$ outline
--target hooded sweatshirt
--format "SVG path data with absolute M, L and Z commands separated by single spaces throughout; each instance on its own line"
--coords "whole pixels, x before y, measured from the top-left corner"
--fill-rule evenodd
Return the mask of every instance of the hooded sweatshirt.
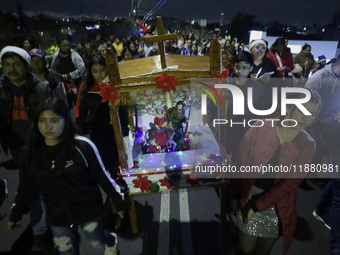
M 322 100 L 322 104 L 321 115 L 325 112 L 330 104 L 331 99 L 337 94 L 340 93 L 339 89 L 340 87 L 340 81 L 339 77 L 336 76 L 333 71 L 333 65 L 335 64 L 328 64 L 321 70 L 320 70 L 312 75 L 308 80 L 305 86 L 307 88 L 313 89 L 313 90 L 317 91 L 320 95 Z

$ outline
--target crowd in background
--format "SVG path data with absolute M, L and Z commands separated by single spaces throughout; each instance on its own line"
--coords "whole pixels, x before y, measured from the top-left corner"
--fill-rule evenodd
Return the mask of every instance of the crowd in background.
M 54 169 L 61 171 L 63 160 L 80 162 L 81 167 L 88 169 L 88 162 L 97 170 L 73 183 L 85 190 L 88 182 L 99 183 L 107 192 L 121 218 L 124 214 L 120 190 L 116 188 L 118 156 L 114 132 L 111 127 L 108 103 L 103 104 L 99 93 L 101 89 L 100 85 L 107 75 L 105 56 L 108 47 L 116 53 L 118 62 L 127 61 L 160 55 L 157 43 L 146 43 L 142 37 L 133 36 L 122 38 L 112 36 L 105 40 L 98 34 L 91 42 L 79 42 L 71 44 L 72 39 L 67 36 L 61 36 L 57 38 L 58 49 L 47 62 L 46 54 L 43 50 L 36 48 L 31 38 L 26 38 L 22 43 L 22 48 L 7 46 L 1 50 L 2 72 L 0 87 L 1 119 L 0 117 L 1 145 L 4 151 L 9 150 L 20 169 L 26 177 L 21 183 L 8 227 L 13 230 L 18 226 L 23 213 L 27 212 L 29 204 L 34 201 L 30 215 L 39 219 L 37 224 L 33 224 L 34 241 L 33 249 L 42 250 L 46 236 L 46 217 L 53 230 L 54 240 L 59 251 L 64 251 L 69 246 L 58 237 L 68 229 L 67 225 L 75 223 L 86 229 L 88 222 L 99 225 L 98 217 L 105 211 L 100 209 L 103 205 L 94 200 L 99 195 L 96 185 L 88 186 L 92 188 L 90 209 L 80 202 L 73 205 L 67 193 L 62 193 L 62 199 L 71 209 L 67 211 L 59 204 L 53 204 L 48 198 L 58 200 L 57 195 L 50 192 L 49 187 L 57 193 L 61 191 L 53 178 Z M 299 54 L 294 57 L 288 47 L 288 38 L 278 38 L 272 46 L 262 39 L 253 40 L 248 45 L 242 40 L 233 39 L 229 36 L 195 36 L 182 37 L 164 42 L 166 54 L 196 56 L 208 55 L 212 40 L 216 38 L 221 45 L 222 66 L 229 71 L 229 82 L 240 86 L 247 99 L 247 88 L 253 88 L 253 102 L 256 109 L 267 109 L 270 104 L 266 87 L 270 86 L 270 78 L 287 80 L 290 87 L 308 87 L 312 94 L 311 100 L 306 103 L 313 116 L 303 116 L 296 107 L 287 107 L 288 116 L 297 120 L 298 127 L 287 133 L 280 125 L 275 129 L 265 126 L 267 132 L 257 134 L 252 128 L 230 129 L 227 139 L 232 148 L 226 148 L 235 162 L 246 164 L 256 164 L 256 157 L 246 159 L 248 146 L 259 146 L 259 152 L 277 148 L 263 158 L 263 164 L 288 162 L 294 164 L 310 164 L 313 159 L 316 138 L 322 136 L 322 140 L 330 148 L 327 160 L 335 164 L 339 164 L 340 144 L 339 139 L 333 139 L 340 130 L 339 101 L 340 56 L 326 64 L 326 57 L 321 54 L 315 62 L 310 45 L 305 44 Z M 284 239 L 283 253 L 287 252 L 295 231 L 296 223 L 294 191 L 303 179 L 290 182 L 283 180 L 276 181 L 272 178 L 266 182 L 235 183 L 235 199 L 241 208 L 239 228 L 243 231 L 240 237 L 242 254 L 248 254 L 262 247 L 262 254 L 269 254 L 279 234 L 279 220 L 282 224 Z M 332 232 L 331 247 L 335 253 L 340 251 L 340 223 L 336 216 L 339 211 L 339 178 L 331 179 L 327 192 L 332 192 L 333 200 L 317 208 L 315 215 L 320 218 L 321 211 L 327 206 L 331 206 L 332 215 L 331 224 Z M 45 175 L 38 171 L 33 171 L 27 176 L 27 171 L 20 155 L 20 149 L 27 142 L 27 132 L 31 135 L 29 146 L 48 159 L 42 163 L 27 150 L 26 159 L 31 165 L 29 154 L 34 158 L 33 163 L 48 169 L 51 175 Z M 65 113 L 65 109 L 71 109 L 76 106 L 76 122 L 82 134 L 90 133 L 90 138 L 98 149 L 101 159 L 90 141 L 82 138 L 71 139 L 72 145 L 65 141 L 76 133 L 71 127 L 69 114 Z M 261 240 L 263 229 L 257 229 L 263 211 L 270 210 L 269 218 L 277 220 L 269 231 L 266 241 Z M 116 254 L 116 236 L 105 233 L 110 241 L 104 240 L 102 227 L 100 229 L 100 244 L 106 244 L 107 254 Z M 62 133 L 64 129 L 68 136 L 55 137 L 45 130 L 63 121 L 66 126 L 58 127 Z M 139 23 L 144 32 L 144 36 L 154 36 L 154 26 L 145 27 Z M 45 198 L 42 202 L 37 189 L 28 189 L 38 183 L 43 188 Z M 314 130 L 313 139 L 305 130 L 313 123 L 317 123 L 318 130 Z M 69 180 L 70 176 L 66 175 L 59 179 L 72 190 Z M 250 139 L 257 135 L 263 137 L 261 145 Z M 41 101 L 39 115 L 30 111 Z M 84 197 L 73 190 L 73 202 Z M 249 120 L 254 118 L 246 106 L 245 118 Z M 41 140 L 44 135 L 47 147 L 33 139 Z M 253 232 L 246 226 L 252 217 L 252 224 Z M 68 155 L 61 153 L 65 149 L 72 150 L 72 154 Z M 45 126 L 40 124 L 51 120 L 57 121 Z M 273 134 L 273 141 L 267 141 L 268 133 Z M 227 95 L 227 104 L 232 105 L 232 98 Z M 78 146 L 83 158 L 73 149 Z M 53 96 L 61 100 L 44 100 Z M 54 149 L 49 148 L 47 142 L 53 143 Z M 289 155 L 289 158 L 280 158 L 282 154 Z M 124 138 L 129 130 L 122 130 Z M 269 189 L 273 192 L 270 194 L 263 192 Z M 34 174 L 40 182 L 32 179 Z M 127 116 L 127 112 L 122 112 L 121 116 Z M 121 123 L 128 123 L 123 117 Z M 32 123 L 35 130 L 29 130 Z M 110 175 L 102 172 L 105 168 Z M 90 240 L 97 238 L 89 235 Z M 276 213 L 274 205 L 279 207 Z M 47 211 L 40 210 L 46 206 Z M 2 180 L 4 188 L 7 184 Z M 76 173 L 81 169 L 75 168 Z M 116 152 L 112 158 L 112 151 Z M 291 96 L 296 99 L 298 95 Z M 316 149 L 319 145 L 317 140 Z

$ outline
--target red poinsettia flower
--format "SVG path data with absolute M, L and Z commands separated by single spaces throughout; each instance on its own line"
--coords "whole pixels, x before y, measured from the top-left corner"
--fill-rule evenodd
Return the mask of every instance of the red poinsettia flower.
M 166 189 L 171 189 L 172 185 L 170 184 L 166 178 L 162 179 L 159 180 L 159 181 L 161 184 L 161 186 L 165 186 L 168 188 Z
M 99 96 L 100 94 L 103 98 L 102 102 L 104 102 L 108 101 L 113 105 L 115 102 L 115 100 L 121 97 L 119 93 L 119 88 L 114 87 L 114 85 L 112 84 L 108 85 L 104 84 L 101 84 L 101 87 L 102 91 L 100 91 Z
M 191 175 L 189 174 L 184 175 L 188 178 L 187 179 L 186 182 L 192 185 L 198 185 L 199 187 L 199 182 L 198 184 L 199 179 L 195 177 L 193 173 Z
M 163 89 L 165 94 L 170 89 L 174 91 L 176 90 L 176 86 L 179 82 L 174 78 L 174 75 L 168 75 L 164 72 L 161 77 L 156 77 L 155 80 L 157 83 L 158 84 L 156 88 Z
M 228 77 L 229 71 L 227 68 L 226 70 L 221 73 L 220 71 L 217 71 L 215 75 L 215 78 L 212 78 L 211 80 L 214 84 L 218 84 L 222 83 L 226 84 L 227 83 L 225 79 L 226 78 Z
M 227 78 L 229 73 L 229 70 L 227 69 L 221 73 L 220 71 L 217 71 L 215 75 L 215 78 Z
M 152 185 L 151 184 L 147 179 L 149 178 L 147 176 L 143 177 L 139 174 L 138 174 L 136 179 L 132 181 L 134 184 L 134 188 L 140 188 L 143 194 L 145 190 L 148 194 L 149 192 L 149 191 L 148 187 Z

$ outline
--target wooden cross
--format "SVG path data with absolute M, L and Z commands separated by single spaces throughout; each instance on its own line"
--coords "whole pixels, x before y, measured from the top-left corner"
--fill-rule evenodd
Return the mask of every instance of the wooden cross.
M 164 35 L 163 30 L 162 18 L 161 16 L 157 16 L 156 19 L 157 23 L 157 27 L 158 35 L 156 36 L 150 36 L 144 37 L 144 41 L 147 42 L 158 42 L 158 46 L 160 51 L 161 63 L 162 70 L 163 68 L 164 70 L 167 66 L 166 62 L 165 49 L 165 45 L 164 41 L 166 40 L 177 39 L 177 33 L 175 33 Z

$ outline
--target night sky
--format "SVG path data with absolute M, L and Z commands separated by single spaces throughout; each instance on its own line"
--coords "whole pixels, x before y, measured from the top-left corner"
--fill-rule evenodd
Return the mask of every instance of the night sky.
M 298 23 L 301 25 L 315 23 L 325 25 L 332 21 L 333 13 L 340 8 L 340 0 L 283 0 L 279 1 L 275 0 L 260 0 L 256 1 L 252 0 L 168 0 L 153 16 L 157 14 L 161 14 L 165 16 L 172 16 L 177 18 L 192 19 L 207 19 L 211 21 L 219 18 L 221 12 L 224 12 L 224 23 L 230 22 L 231 18 L 238 12 L 248 13 L 256 16 L 256 21 L 263 22 L 279 21 L 280 23 L 292 25 Z M 127 16 L 131 7 L 131 0 L 32 0 L 20 0 L 24 10 L 29 10 L 37 12 L 49 11 L 60 12 L 66 12 L 72 14 L 80 14 L 82 5 L 82 10 L 84 14 L 95 14 L 106 15 L 111 17 L 118 16 Z M 141 0 L 139 11 L 142 14 L 146 14 L 157 4 L 158 0 Z M 17 0 L 0 0 L 0 10 L 9 11 L 16 11 Z

